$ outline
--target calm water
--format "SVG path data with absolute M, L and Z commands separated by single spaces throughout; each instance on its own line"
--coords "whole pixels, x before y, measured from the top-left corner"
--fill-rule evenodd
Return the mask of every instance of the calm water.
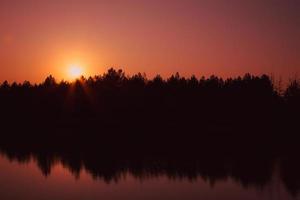
M 68 200 L 83 199 L 104 199 L 108 200 L 123 199 L 140 199 L 160 199 L 164 200 L 173 199 L 204 199 L 208 200 L 219 199 L 241 199 L 245 200 L 282 199 L 299 199 L 299 197 L 292 197 L 281 182 L 275 168 L 273 177 L 269 184 L 260 188 L 251 186 L 247 187 L 243 186 L 231 178 L 222 179 L 212 183 L 205 178 L 199 177 L 192 181 L 185 178 L 169 178 L 165 175 L 153 176 L 138 178 L 129 173 L 120 174 L 120 180 L 107 182 L 102 179 L 93 179 L 91 175 L 85 170 L 81 170 L 78 177 L 74 176 L 64 165 L 58 162 L 52 166 L 51 173 L 47 176 L 43 175 L 36 161 L 32 159 L 23 163 L 14 160 L 10 160 L 4 155 L 0 155 L 0 199 L 12 200 L 15 199 L 47 200 L 60 199 Z

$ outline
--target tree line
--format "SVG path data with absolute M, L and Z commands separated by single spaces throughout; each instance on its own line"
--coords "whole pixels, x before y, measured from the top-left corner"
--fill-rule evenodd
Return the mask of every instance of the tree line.
M 268 115 L 268 119 L 271 115 L 278 115 L 288 110 L 290 116 L 296 114 L 300 109 L 300 83 L 296 80 L 292 81 L 281 95 L 276 89 L 270 77 L 266 75 L 258 76 L 247 74 L 242 77 L 224 79 L 216 76 L 212 76 L 208 78 L 202 77 L 199 79 L 194 76 L 187 78 L 181 76 L 177 73 L 166 79 L 158 75 L 152 79 L 147 79 L 145 75 L 140 73 L 130 76 L 126 75 L 122 70 L 116 70 L 112 68 L 102 75 L 87 78 L 82 77 L 73 82 L 69 82 L 65 81 L 57 82 L 53 76 L 47 77 L 43 83 L 37 84 L 32 84 L 27 81 L 21 84 L 15 82 L 10 84 L 5 80 L 0 87 L 0 105 L 2 112 L 2 116 L 11 117 L 38 117 L 55 118 L 78 117 L 91 118 L 104 116 L 109 119 L 125 118 L 129 115 L 150 116 L 165 117 L 166 120 L 171 120 L 176 116 L 186 115 L 196 119 L 209 120 L 223 122 L 227 120 L 239 120 L 241 115 L 247 118 L 255 116 L 259 118 Z M 220 119 L 223 114 L 223 119 Z
M 298 80 L 291 81 L 283 93 L 279 93 L 270 77 L 266 75 L 256 76 L 247 74 L 242 77 L 223 79 L 215 76 L 198 78 L 194 76 L 187 78 L 181 76 L 177 73 L 166 79 L 158 75 L 152 79 L 147 79 L 145 75 L 140 73 L 130 76 L 126 75 L 122 70 L 109 69 L 104 75 L 86 78 L 82 77 L 72 82 L 61 81 L 57 82 L 54 77 L 50 76 L 41 84 L 31 84 L 27 81 L 22 84 L 3 82 L 0 87 L 0 108 L 1 112 L 0 121 L 3 130 L 7 130 L 8 134 L 2 134 L 2 137 L 12 138 L 16 137 L 31 141 L 34 137 L 38 142 L 44 141 L 57 143 L 56 135 L 63 144 L 74 145 L 78 143 L 88 147 L 93 141 L 111 143 L 117 146 L 125 146 L 130 143 L 133 148 L 150 148 L 154 145 L 159 149 L 164 149 L 167 143 L 170 149 L 182 144 L 188 149 L 206 142 L 219 146 L 235 143 L 233 147 L 248 150 L 253 144 L 260 148 L 266 147 L 277 150 L 287 147 L 292 148 L 291 142 L 298 141 L 298 127 L 300 107 L 300 85 Z M 39 130 L 43 134 L 36 134 Z

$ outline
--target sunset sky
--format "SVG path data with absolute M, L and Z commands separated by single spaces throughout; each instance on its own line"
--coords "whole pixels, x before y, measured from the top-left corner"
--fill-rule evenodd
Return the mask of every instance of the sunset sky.
M 69 79 L 68 69 L 72 66 L 80 66 L 85 75 L 101 74 L 106 71 L 108 67 L 122 68 L 128 73 L 144 72 L 150 77 L 158 73 L 165 77 L 178 71 L 182 75 L 189 76 L 193 74 L 198 76 L 216 74 L 224 77 L 242 75 L 247 72 L 255 74 L 267 73 L 288 78 L 300 75 L 300 0 L 295 0 L 0 0 L 0 81 L 6 80 L 20 82 L 27 80 L 34 82 L 40 82 L 50 73 L 59 79 Z

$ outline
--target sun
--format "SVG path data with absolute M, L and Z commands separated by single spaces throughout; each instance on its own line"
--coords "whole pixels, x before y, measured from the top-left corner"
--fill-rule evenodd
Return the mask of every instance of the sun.
M 82 67 L 78 65 L 70 65 L 68 71 L 68 75 L 69 73 L 70 78 L 74 79 L 78 78 L 83 75 L 83 67 Z

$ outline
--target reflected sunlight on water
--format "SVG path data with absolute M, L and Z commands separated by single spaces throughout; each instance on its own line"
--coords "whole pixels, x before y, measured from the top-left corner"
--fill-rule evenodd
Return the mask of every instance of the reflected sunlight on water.
M 102 180 L 95 180 L 83 169 L 77 178 L 67 169 L 62 164 L 58 162 L 52 167 L 51 173 L 48 177 L 43 176 L 35 161 L 31 160 L 25 163 L 19 163 L 16 161 L 9 161 L 5 156 L 0 156 L 0 199 L 52 199 L 131 199 L 206 199 L 210 200 L 217 199 L 241 199 L 248 200 L 281 199 L 293 199 L 285 190 L 280 181 L 275 175 L 271 184 L 267 187 L 260 189 L 250 187 L 246 189 L 230 178 L 219 181 L 212 185 L 204 179 L 200 178 L 194 181 L 190 181 L 185 179 L 177 179 L 171 180 L 165 176 L 161 176 L 154 178 L 150 177 L 145 179 L 134 178 L 130 173 L 126 173 L 118 182 L 112 182 L 108 184 Z

